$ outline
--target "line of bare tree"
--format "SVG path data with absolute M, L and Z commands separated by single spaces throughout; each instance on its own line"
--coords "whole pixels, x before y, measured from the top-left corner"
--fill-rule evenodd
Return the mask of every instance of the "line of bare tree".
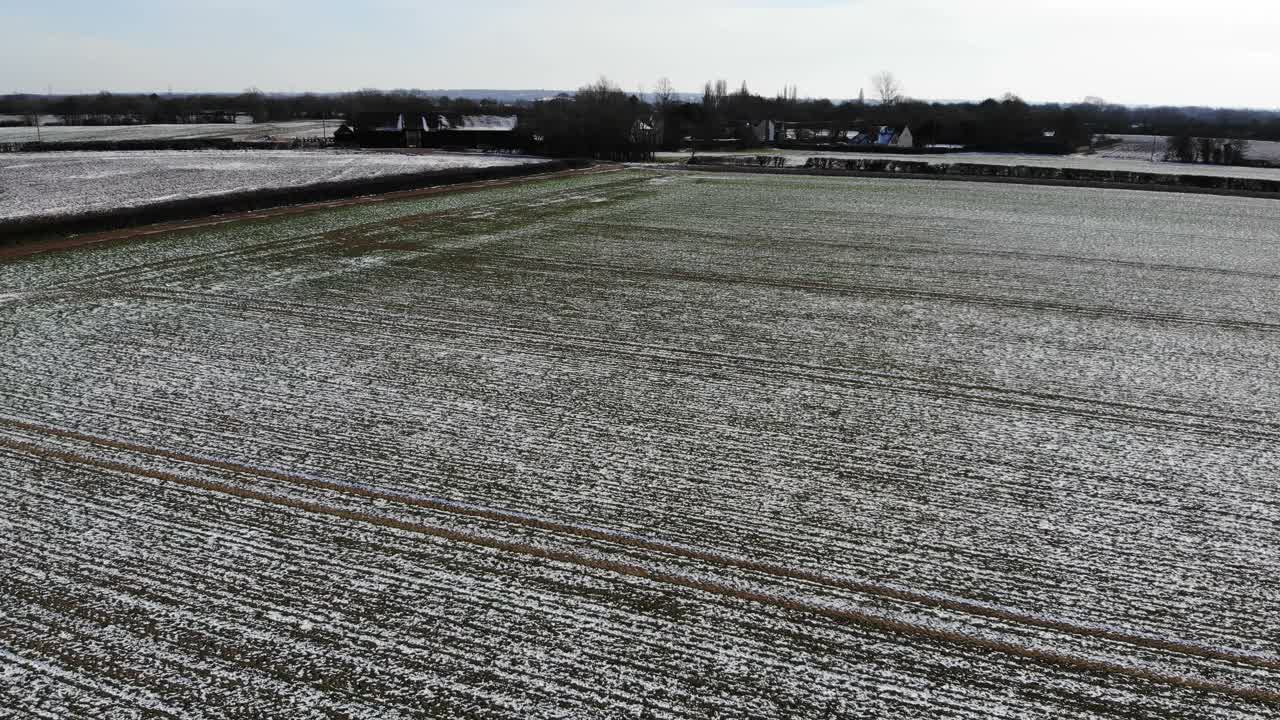
M 1167 162 L 1197 163 L 1221 165 L 1236 165 L 1245 161 L 1250 145 L 1249 141 L 1244 139 L 1225 140 L 1220 138 L 1204 137 L 1194 137 L 1188 133 L 1180 133 L 1167 138 L 1164 156 Z
M 408 107 L 436 110 L 444 114 L 515 114 L 517 106 L 492 100 L 426 96 L 408 91 L 363 90 L 338 94 L 269 95 L 255 88 L 250 88 L 241 93 L 232 95 L 204 94 L 116 94 L 105 92 L 89 95 L 70 95 L 54 97 L 27 95 L 0 96 L 0 114 L 17 117 L 3 122 L 10 125 L 31 125 L 38 118 L 67 125 L 171 124 L 197 122 L 235 122 L 237 117 L 250 117 L 255 123 L 330 118 L 351 118 L 362 112 L 399 110 Z
M 926 102 L 909 97 L 902 82 L 891 72 L 881 72 L 869 78 L 870 100 L 861 88 L 851 101 L 803 97 L 792 83 L 772 97 L 753 92 L 742 82 L 734 91 L 725 79 L 707 82 L 700 102 L 678 93 L 669 79 L 659 79 L 651 92 L 627 92 L 604 80 L 548 100 L 508 102 L 429 96 L 418 92 L 366 90 L 334 94 L 270 95 L 252 88 L 236 95 L 190 94 L 99 94 L 52 97 L 27 95 L 0 96 L 0 115 L 15 116 L 1 122 L 28 124 L 51 115 L 66 124 L 110 124 L 230 121 L 247 115 L 257 122 L 329 118 L 353 118 L 368 111 L 436 111 L 446 114 L 513 114 L 557 153 L 628 157 L 645 144 L 674 150 L 692 141 L 731 141 L 747 147 L 756 141 L 749 125 L 765 120 L 832 123 L 833 127 L 910 126 L 918 144 L 959 145 L 996 150 L 1070 151 L 1099 134 L 1150 134 L 1176 137 L 1169 158 L 1203 162 L 1239 162 L 1247 145 L 1238 140 L 1280 140 L 1280 112 L 1192 108 L 1132 108 L 1109 104 L 1095 97 L 1073 104 L 1030 104 L 1012 94 L 979 102 Z M 1209 146 L 1202 138 L 1237 138 Z

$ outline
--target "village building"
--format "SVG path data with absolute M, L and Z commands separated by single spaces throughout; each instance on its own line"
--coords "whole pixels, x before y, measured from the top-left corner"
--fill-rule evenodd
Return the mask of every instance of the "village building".
M 886 146 L 890 146 L 904 148 L 914 148 L 914 139 L 911 131 L 908 126 L 884 126 L 880 128 L 878 139 L 876 144 Z
M 517 116 L 477 115 L 448 116 L 439 113 L 403 112 L 363 112 L 356 117 L 352 131 L 355 143 L 362 147 L 375 148 L 417 148 L 442 147 L 480 149 L 517 149 L 519 124 Z M 335 134 L 335 142 L 344 141 Z
M 777 126 L 773 120 L 762 120 L 752 126 L 752 132 L 757 142 L 763 144 L 772 144 L 776 142 L 777 136 Z
M 362 112 L 357 115 L 354 130 L 357 143 L 362 147 L 384 148 L 399 147 L 405 147 L 405 114 L 393 112 Z

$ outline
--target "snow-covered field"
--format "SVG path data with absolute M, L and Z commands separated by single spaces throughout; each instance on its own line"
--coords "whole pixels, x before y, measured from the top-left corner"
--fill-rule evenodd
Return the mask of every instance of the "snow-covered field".
M 39 717 L 118 717 L 140 707 L 168 717 L 531 718 L 1280 718 L 1280 503 L 1280 397 L 1273 378 L 1280 363 L 1280 203 L 1255 199 L 955 182 L 693 174 L 629 170 L 218 226 L 0 263 L 0 567 L 0 704 Z
M 1181 164 L 1164 162 L 1164 154 L 1167 138 L 1162 136 L 1138 135 L 1119 135 L 1114 137 L 1121 142 L 1111 147 L 1098 150 L 1095 156 L 1100 158 L 1136 161 L 1150 163 L 1154 157 L 1156 163 L 1164 164 L 1168 168 L 1181 168 L 1186 166 Z M 1250 141 L 1246 156 L 1249 159 L 1259 160 L 1280 164 L 1280 142 L 1260 141 Z
M 406 154 L 382 152 L 334 151 L 247 151 L 157 151 L 28 153 L 0 154 L 0 219 L 69 214 L 142 205 L 174 199 L 210 196 L 242 191 L 299 186 L 316 183 L 451 169 L 512 165 L 536 161 L 532 158 L 461 153 Z
M 53 126 L 40 128 L 40 139 L 44 142 L 65 142 L 217 139 L 226 138 L 244 141 L 272 140 L 332 136 L 341 121 L 298 121 L 252 124 L 234 124 L 230 123 L 105 126 Z M 0 143 L 13 143 L 32 142 L 37 139 L 35 127 L 5 127 L 0 129 Z
M 784 155 L 787 167 L 803 167 L 807 159 L 813 157 L 862 158 L 927 162 L 935 164 L 952 164 L 967 163 L 997 165 L 1087 169 L 1176 174 L 1207 175 L 1223 177 L 1259 178 L 1280 180 L 1280 168 L 1263 168 L 1171 163 L 1149 161 L 1150 145 L 1146 146 L 1145 154 L 1138 152 L 1136 144 L 1123 144 L 1116 148 L 1091 155 L 1082 154 L 1065 156 L 1000 153 L 961 152 L 940 154 L 914 154 L 834 152 L 765 149 L 760 151 L 698 152 L 704 156 L 720 156 Z M 659 161 L 683 161 L 691 157 L 689 152 L 663 152 L 657 154 Z M 1272 152 L 1271 143 L 1257 143 L 1261 148 L 1256 152 L 1250 152 L 1251 157 L 1261 157 Z

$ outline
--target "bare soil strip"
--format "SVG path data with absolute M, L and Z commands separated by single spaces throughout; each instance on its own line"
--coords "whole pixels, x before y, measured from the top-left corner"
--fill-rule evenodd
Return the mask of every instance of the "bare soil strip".
M 634 577 L 720 596 L 823 617 L 834 621 L 857 624 L 884 632 L 935 642 L 960 645 L 1077 672 L 1108 674 L 1190 690 L 1231 696 L 1248 701 L 1280 705 L 1280 692 L 1262 688 L 1244 687 L 1021 646 L 895 620 L 848 608 L 836 608 L 764 592 L 743 589 L 718 582 L 649 569 L 635 564 L 590 557 L 577 552 L 551 549 L 367 513 L 340 509 L 212 481 L 195 479 L 115 462 L 90 458 L 0 438 L 0 446 L 37 457 L 115 472 L 125 473 L 205 491 L 353 522 L 358 522 L 516 554 Z
M 601 165 L 587 168 L 563 170 L 508 178 L 461 183 L 317 202 L 288 205 L 261 210 L 251 210 L 220 215 L 210 218 L 179 220 L 146 225 L 140 227 L 106 231 L 59 239 L 41 240 L 14 245 L 0 244 L 0 261 L 48 252 L 73 249 L 91 245 L 131 240 L 165 233 L 204 228 L 238 222 L 268 220 L 336 208 L 408 200 L 455 192 L 471 192 L 525 183 L 622 170 L 621 165 Z
M 753 560 L 643 536 L 445 499 L 393 492 L 367 486 L 302 476 L 218 460 L 1 417 L 0 426 L 206 467 L 316 489 L 534 529 L 579 538 L 609 543 L 749 572 L 777 579 L 803 582 L 835 590 L 843 590 L 930 607 L 1087 638 L 1116 642 L 1141 648 L 1271 670 L 1280 670 L 1280 659 L 1230 649 L 1211 647 L 1179 640 L 1158 638 L 1106 628 L 1080 625 L 1010 609 L 874 583 L 826 575 L 818 572 Z M 123 471 L 190 485 L 195 482 L 167 473 L 156 474 L 121 464 Z M 60 453 L 2 439 L 0 446 L 60 458 Z M 95 464 L 108 469 L 119 469 L 112 463 L 73 456 L 73 462 Z M 296 502 L 269 495 L 276 504 Z M 986 645 L 1005 645 L 991 641 L 968 638 Z M 223 492 L 219 483 L 208 483 L 213 490 Z M 1028 657 L 1041 651 L 1022 648 Z M 949 641 L 966 642 L 963 635 Z M 859 617 L 875 618 L 870 614 L 858 613 Z M 1274 700 L 1280 703 L 1280 692 L 1275 692 Z M 920 628 L 930 634 L 942 631 Z M 243 489 L 224 486 L 238 493 Z M 1077 658 L 1082 663 L 1098 663 Z

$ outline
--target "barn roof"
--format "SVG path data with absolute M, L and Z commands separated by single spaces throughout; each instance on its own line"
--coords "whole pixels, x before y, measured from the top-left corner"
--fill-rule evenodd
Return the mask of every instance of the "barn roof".
M 392 112 L 362 112 L 357 115 L 356 122 L 358 129 L 364 132 L 398 132 L 403 130 L 405 126 L 404 113 Z

